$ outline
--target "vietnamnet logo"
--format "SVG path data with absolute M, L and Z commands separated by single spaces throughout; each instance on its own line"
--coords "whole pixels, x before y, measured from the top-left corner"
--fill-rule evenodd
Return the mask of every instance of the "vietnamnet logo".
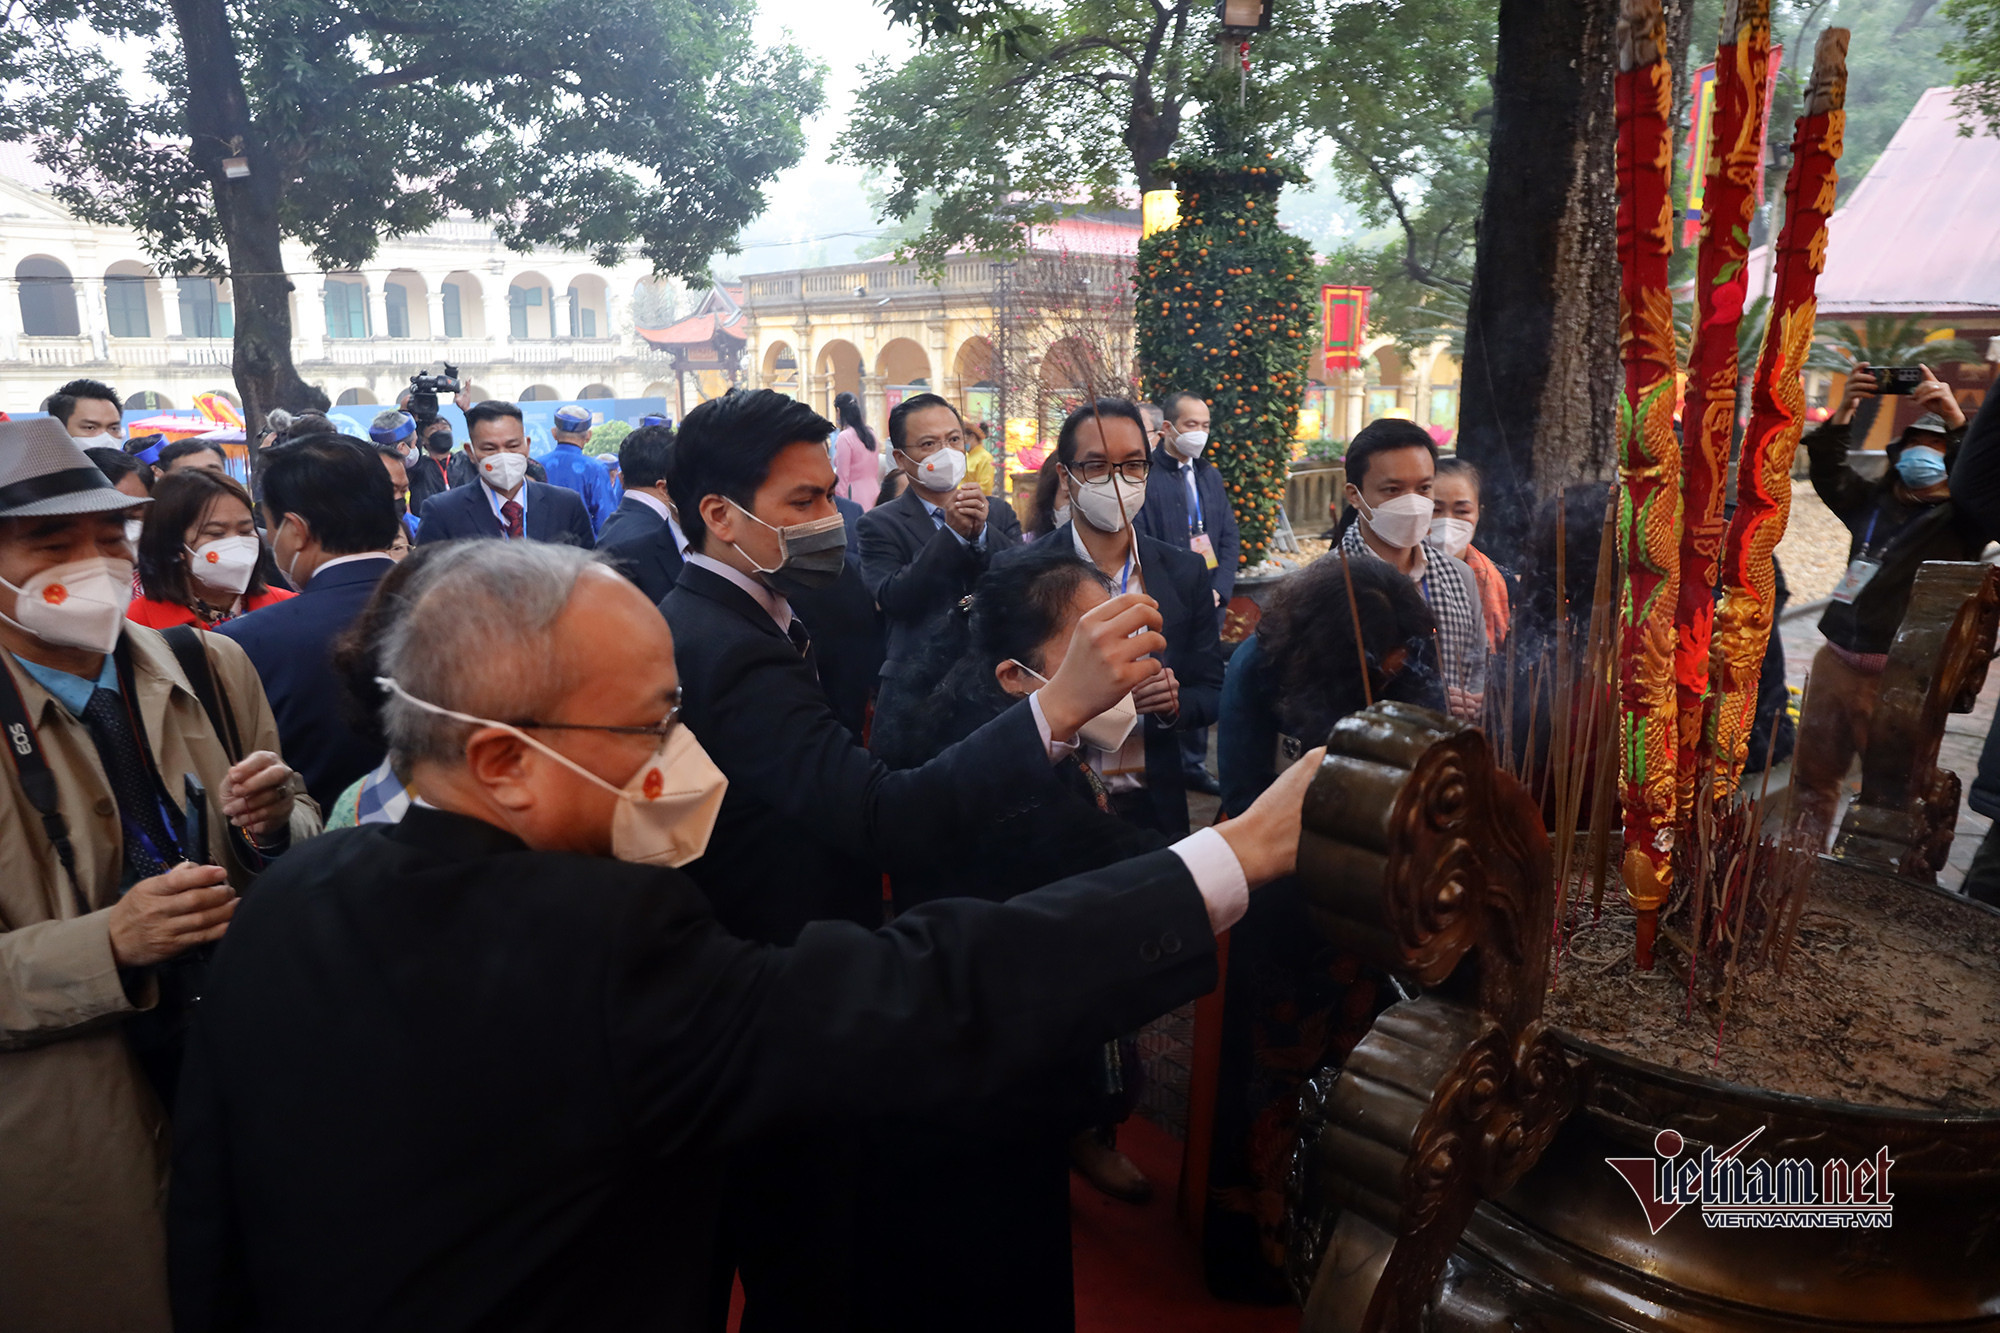
M 1711 1146 L 1684 1157 L 1685 1142 L 1677 1130 L 1662 1129 L 1654 1139 L 1655 1158 L 1605 1158 L 1632 1188 L 1655 1235 L 1685 1207 L 1698 1203 L 1705 1226 L 1713 1228 L 1890 1228 L 1893 1223 L 1893 1195 L 1887 1184 L 1893 1162 L 1885 1145 L 1872 1157 L 1852 1162 L 1833 1158 L 1821 1164 L 1798 1158 L 1745 1160 L 1744 1151 L 1765 1131 L 1760 1127 L 1721 1153 Z

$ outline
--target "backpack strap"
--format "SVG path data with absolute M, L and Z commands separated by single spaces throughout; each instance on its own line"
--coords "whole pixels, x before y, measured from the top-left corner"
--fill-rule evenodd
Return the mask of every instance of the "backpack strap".
M 9 668 L 0 663 L 0 678 L 4 678 L 5 688 L 0 690 L 0 726 L 4 726 L 7 750 L 13 758 L 25 797 L 38 815 L 72 889 L 79 914 L 86 915 L 92 910 L 78 880 L 74 853 L 65 818 L 60 811 L 57 780 L 40 747 L 23 698 Z
M 228 699 L 214 673 L 199 632 L 192 625 L 178 625 L 162 631 L 162 635 L 216 730 L 231 764 L 239 763 L 243 756 L 242 743 Z

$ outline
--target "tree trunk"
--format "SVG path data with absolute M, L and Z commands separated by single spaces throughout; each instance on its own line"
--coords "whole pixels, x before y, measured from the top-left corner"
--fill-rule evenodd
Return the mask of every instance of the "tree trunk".
M 284 271 L 279 214 L 280 171 L 253 131 L 236 49 L 224 0 L 172 0 L 183 46 L 189 92 L 187 116 L 193 162 L 210 180 L 227 255 L 235 319 L 233 373 L 249 434 L 254 439 L 272 407 L 326 409 L 327 398 L 300 378 L 292 361 L 291 281 Z M 246 157 L 250 175 L 229 179 L 222 159 L 233 156 Z
M 1495 88 L 1495 113 L 1466 335 L 1459 450 L 1485 473 L 1481 545 L 1504 563 L 1518 559 L 1538 502 L 1566 484 L 1614 477 L 1616 407 L 1619 393 L 1615 135 L 1613 101 L 1615 0 L 1500 0 Z

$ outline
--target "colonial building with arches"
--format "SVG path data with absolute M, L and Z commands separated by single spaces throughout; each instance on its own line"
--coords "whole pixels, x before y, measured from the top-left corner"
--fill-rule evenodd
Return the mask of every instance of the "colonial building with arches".
M 635 333 L 635 324 L 671 324 L 684 295 L 652 278 L 643 260 L 607 268 L 578 255 L 540 249 L 521 254 L 503 246 L 486 223 L 451 218 L 423 235 L 384 239 L 373 261 L 359 271 L 318 272 L 303 247 L 287 241 L 283 252 L 293 283 L 294 359 L 303 378 L 338 404 L 392 402 L 414 373 L 447 361 L 459 367 L 477 396 L 525 401 L 674 395 L 671 359 Z M 232 392 L 233 311 L 227 278 L 164 273 L 152 265 L 136 233 L 78 221 L 50 195 L 48 176 L 19 145 L 0 145 L 0 410 L 33 411 L 58 384 L 82 376 L 106 381 L 141 408 L 186 408 L 199 392 Z

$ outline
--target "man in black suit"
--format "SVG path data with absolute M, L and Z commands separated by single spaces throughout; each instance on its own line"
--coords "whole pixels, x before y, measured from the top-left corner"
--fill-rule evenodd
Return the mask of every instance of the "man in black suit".
M 608 550 L 650 535 L 662 527 L 676 526 L 666 485 L 670 470 L 675 433 L 670 426 L 643 426 L 627 434 L 619 445 L 618 458 L 624 493 L 620 503 L 608 519 L 598 537 L 599 548 Z
M 345 788 L 381 764 L 383 749 L 349 723 L 344 691 L 331 661 L 332 644 L 356 619 L 394 563 L 386 553 L 399 525 L 391 482 L 371 445 L 349 436 L 321 435 L 298 438 L 269 451 L 264 470 L 264 508 L 273 558 L 301 594 L 222 624 L 217 632 L 240 643 L 256 668 L 276 718 L 283 750 L 305 779 L 307 790 L 322 810 L 330 810 Z
M 276 864 L 238 913 L 211 969 L 181 1088 L 170 1221 L 175 1324 L 182 1329 L 701 1328 L 724 1149 L 784 1127 L 988 1095 L 1054 1054 L 1080 1050 L 1214 985 L 1213 934 L 1240 917 L 1251 886 L 1290 871 L 1295 858 L 1303 777 L 1219 831 L 1001 903 L 965 899 L 918 908 L 883 930 L 823 921 L 780 950 L 726 932 L 696 882 L 671 866 L 707 850 L 720 777 L 676 716 L 676 644 L 662 620 L 624 580 L 562 547 L 470 543 L 434 555 L 403 590 L 409 609 L 384 646 L 387 734 L 427 800 L 400 823 L 343 830 Z M 1081 635 L 1058 676 L 1070 700 L 1101 699 L 1135 680 L 1140 668 L 1104 635 Z M 832 1302 L 784 1328 L 853 1328 Z
M 620 444 L 619 461 L 625 487 L 624 498 L 606 523 L 598 539 L 599 548 L 656 603 L 665 597 L 677 579 L 683 564 L 685 544 L 667 489 L 673 459 L 675 432 L 668 426 L 644 426 L 628 434 Z
M 592 550 L 594 542 L 590 518 L 581 498 L 573 490 L 532 480 L 528 475 L 528 444 L 521 411 L 511 403 L 487 400 L 466 412 L 471 439 L 470 451 L 479 469 L 479 484 L 457 487 L 427 500 L 420 513 L 419 545 L 464 538 L 524 539 L 565 543 Z
M 420 447 L 409 463 L 411 512 L 420 515 L 424 503 L 432 496 L 454 488 L 471 485 L 478 480 L 478 472 L 467 450 L 453 451 L 453 436 L 450 421 L 435 418 L 419 424 Z M 540 463 L 531 458 L 526 472 L 530 481 L 547 482 L 546 474 Z M 470 400 L 461 396 L 461 410 L 470 410 Z
M 1187 831 L 1188 819 L 1179 732 L 1209 725 L 1218 714 L 1223 668 L 1209 571 L 1200 556 L 1133 530 L 1148 501 L 1145 478 L 1149 468 L 1143 418 L 1127 400 L 1105 399 L 1072 412 L 1061 427 L 1056 452 L 1062 491 L 1073 519 L 1027 548 L 1069 550 L 1104 573 L 1119 591 L 1142 589 L 1158 603 L 1166 639 L 1165 672 L 1133 694 L 1138 723 L 1117 751 L 1098 750 L 1088 759 L 1104 778 L 1114 810 L 1127 819 L 1175 837 Z
M 1007 504 L 993 504 L 966 476 L 966 439 L 957 409 L 937 394 L 923 393 L 903 400 L 888 416 L 892 455 L 909 480 L 900 495 L 861 516 L 860 527 L 862 573 L 888 625 L 888 640 L 877 707 L 878 716 L 898 715 L 882 731 L 902 735 L 901 713 L 923 703 L 899 688 L 901 678 L 911 671 L 953 607 L 966 595 L 995 555 L 1020 545 L 1019 525 Z M 895 767 L 909 762 L 913 756 L 882 754 Z
M 1141 533 L 1200 555 L 1210 570 L 1219 625 L 1233 592 L 1241 552 L 1238 525 L 1219 470 L 1203 456 L 1209 439 L 1210 411 L 1207 403 L 1195 394 L 1178 391 L 1168 394 L 1161 406 L 1160 444 L 1152 450 L 1145 504 L 1133 524 Z M 1206 767 L 1208 738 L 1206 727 L 1183 731 L 1181 739 L 1183 770 L 1188 785 L 1211 794 L 1219 793 L 1219 784 Z
M 670 486 L 693 553 L 662 607 L 678 646 L 687 723 L 731 780 L 708 854 L 689 868 L 727 929 L 746 938 L 788 946 L 813 921 L 840 920 L 871 927 L 882 921 L 882 874 L 951 857 L 960 828 L 1013 813 L 1062 794 L 1054 768 L 1086 721 L 1124 696 L 1094 687 L 1089 700 L 1067 658 L 1049 686 L 922 767 L 892 773 L 863 750 L 829 704 L 806 623 L 791 606 L 792 593 L 837 582 L 845 562 L 842 521 L 832 500 L 837 479 L 823 445 L 833 426 L 806 406 L 769 390 L 713 398 L 689 413 L 679 432 Z M 833 1127 L 814 1134 L 791 1134 L 736 1156 L 729 1228 L 752 1309 L 777 1328 L 826 1327 L 825 1311 L 846 1309 L 853 1225 L 843 1178 L 851 1169 L 852 1136 Z M 1106 636 L 1155 623 L 1150 600 L 1116 599 L 1082 622 L 1070 654 L 1111 653 L 1130 684 L 1164 675 L 1157 664 L 1130 666 L 1135 656 L 1167 646 L 1155 633 L 1112 645 Z

